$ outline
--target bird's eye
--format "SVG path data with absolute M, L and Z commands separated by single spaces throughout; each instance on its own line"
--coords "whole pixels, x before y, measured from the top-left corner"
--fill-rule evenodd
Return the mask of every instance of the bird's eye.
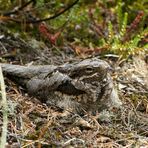
M 86 70 L 87 73 L 89 73 L 93 72 L 93 68 L 91 67 L 87 67 Z

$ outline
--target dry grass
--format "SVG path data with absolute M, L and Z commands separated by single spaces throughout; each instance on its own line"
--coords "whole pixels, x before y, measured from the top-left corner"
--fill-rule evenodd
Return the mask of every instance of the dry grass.
M 9 109 L 9 118 L 7 138 L 7 147 L 10 148 L 16 147 L 14 148 L 31 148 L 35 147 L 39 148 L 44 147 L 65 147 L 67 148 L 72 147 L 105 148 L 118 148 L 122 147 L 126 148 L 137 147 L 148 148 L 148 110 L 147 87 L 148 82 L 147 73 L 147 66 L 142 59 L 135 58 L 133 63 L 126 62 L 116 71 L 115 75 L 117 83 L 119 87 L 119 96 L 123 103 L 123 108 L 120 110 L 113 109 L 112 114 L 108 113 L 109 120 L 100 121 L 99 115 L 93 116 L 88 115 L 82 116 L 65 111 L 63 111 L 58 108 L 53 106 L 49 107 L 44 104 L 42 104 L 37 100 L 26 95 L 12 83 L 7 80 L 7 94 Z M 2 117 L 1 119 L 0 119 L 2 124 Z
M 1 148 L 5 147 L 7 135 L 7 130 L 8 116 L 7 111 L 8 113 L 8 108 L 6 96 L 5 86 L 4 79 L 1 66 L 0 67 L 0 81 L 1 95 L 1 99 L 0 101 L 1 105 L 0 107 L 2 108 L 1 113 L 2 111 L 2 120 L 3 122 L 1 132 L 2 130 L 0 142 L 0 147 L 3 147 Z

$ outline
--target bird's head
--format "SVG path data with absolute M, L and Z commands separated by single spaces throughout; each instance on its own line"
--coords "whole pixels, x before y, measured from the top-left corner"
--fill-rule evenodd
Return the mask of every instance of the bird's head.
M 109 64 L 106 62 L 102 60 L 95 58 L 91 58 L 93 59 L 86 59 L 76 64 L 72 67 L 71 66 L 70 74 L 69 74 L 71 78 L 76 79 L 76 78 L 82 81 L 88 82 L 99 81 L 103 80 L 106 76 L 110 68 Z

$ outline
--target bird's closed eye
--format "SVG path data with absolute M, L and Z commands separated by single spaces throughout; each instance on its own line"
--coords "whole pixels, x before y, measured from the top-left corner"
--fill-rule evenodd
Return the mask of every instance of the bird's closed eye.
M 87 67 L 86 70 L 87 73 L 89 73 L 93 72 L 93 68 L 91 67 Z

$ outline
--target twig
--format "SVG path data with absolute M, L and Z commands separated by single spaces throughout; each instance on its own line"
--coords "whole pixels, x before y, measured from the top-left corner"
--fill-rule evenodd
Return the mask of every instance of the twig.
M 29 23 L 39 23 L 43 21 L 46 21 L 56 18 L 64 13 L 70 9 L 80 1 L 78 0 L 75 1 L 66 8 L 63 10 L 52 16 L 48 18 L 37 20 L 32 21 Z
M 7 135 L 7 127 L 8 119 L 7 110 L 8 108 L 6 96 L 5 85 L 3 76 L 2 71 L 1 65 L 0 68 L 0 85 L 1 89 L 2 101 L 1 100 L 2 104 L 2 108 L 3 107 L 2 111 L 3 115 L 3 122 L 2 133 L 0 141 L 1 139 L 0 143 L 0 147 L 2 148 L 5 148 L 6 141 Z
M 22 10 L 30 4 L 35 2 L 33 1 L 35 0 L 31 0 L 21 6 L 17 8 L 14 9 L 14 10 L 7 12 L 3 13 L 3 16 L 9 16 L 13 14 L 17 14 L 18 12 Z
M 1 45 L 5 52 L 7 52 L 7 50 L 1 41 L 0 40 L 0 45 Z
M 64 9 L 64 10 L 61 11 L 56 13 L 56 14 L 50 17 L 42 19 L 36 20 L 26 20 L 25 23 L 33 23 L 31 24 L 39 23 L 44 21 L 48 21 L 52 19 L 54 19 L 61 15 L 70 9 L 80 1 L 78 0 L 75 1 Z M 23 21 L 21 20 L 20 20 L 12 18 L 9 17 L 8 19 L 12 21 L 17 23 L 21 23 Z
M 70 139 L 61 145 L 65 147 L 66 146 L 70 145 L 71 142 L 76 141 L 82 142 L 84 146 L 84 143 L 85 141 L 81 139 L 75 138 L 71 138 L 73 139 Z

